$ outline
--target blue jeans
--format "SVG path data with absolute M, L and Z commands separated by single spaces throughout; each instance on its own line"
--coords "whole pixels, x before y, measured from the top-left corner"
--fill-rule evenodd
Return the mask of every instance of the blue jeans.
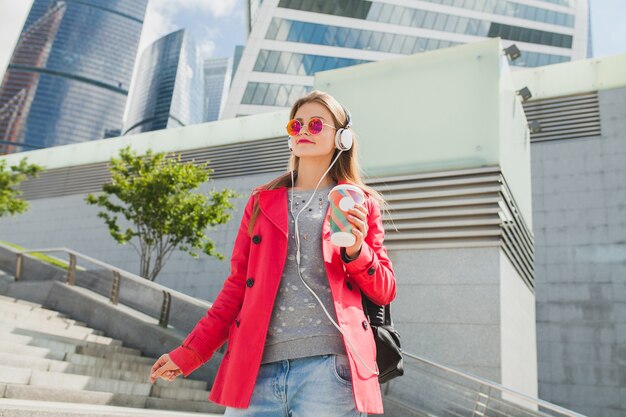
M 278 361 L 261 365 L 249 407 L 245 409 L 227 407 L 224 416 L 229 417 L 349 417 L 366 417 L 367 413 L 361 413 L 356 410 L 351 379 L 351 375 L 347 356 L 329 354 L 303 358 Z

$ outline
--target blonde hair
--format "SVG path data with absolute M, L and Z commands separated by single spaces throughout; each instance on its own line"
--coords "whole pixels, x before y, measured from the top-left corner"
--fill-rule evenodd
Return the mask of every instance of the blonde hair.
M 383 196 L 372 188 L 364 184 L 361 178 L 360 167 L 358 160 L 358 140 L 353 130 L 353 143 L 351 148 L 341 154 L 327 174 L 337 183 L 340 179 L 360 187 L 377 201 L 381 208 L 389 212 L 388 205 Z M 334 97 L 327 93 L 318 90 L 314 90 L 299 99 L 291 106 L 290 119 L 294 118 L 296 113 L 301 106 L 307 103 L 316 102 L 327 108 L 331 114 L 335 128 L 345 127 L 347 120 L 347 115 L 344 109 Z M 293 187 L 291 180 L 291 171 L 294 170 L 294 182 L 297 177 L 297 172 L 300 158 L 292 153 L 288 162 L 287 172 L 258 188 L 268 190 L 284 187 Z M 258 199 L 254 204 L 247 234 L 251 236 L 255 221 L 260 211 Z M 336 157 L 339 150 L 335 148 L 331 161 Z

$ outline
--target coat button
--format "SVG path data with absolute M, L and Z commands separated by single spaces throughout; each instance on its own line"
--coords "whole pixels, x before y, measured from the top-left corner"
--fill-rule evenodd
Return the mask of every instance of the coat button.
M 254 278 L 248 278 L 246 281 L 247 288 L 248 287 L 252 287 L 254 284 Z
M 352 290 L 352 286 L 351 282 L 347 281 L 346 280 L 346 284 L 349 290 Z
M 362 323 L 363 328 L 366 330 L 368 329 L 368 324 L 367 320 L 364 320 Z
M 262 239 L 260 235 L 254 235 L 252 239 L 253 243 L 257 244 L 261 242 Z
M 370 267 L 367 272 L 369 275 L 373 275 L 375 273 L 375 269 L 374 267 Z
M 235 322 L 237 327 L 241 326 L 240 325 L 240 323 L 239 319 L 236 319 Z

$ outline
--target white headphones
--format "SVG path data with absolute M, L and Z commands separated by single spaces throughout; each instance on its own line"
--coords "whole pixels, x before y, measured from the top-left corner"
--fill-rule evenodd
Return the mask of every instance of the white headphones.
M 351 115 L 349 111 L 342 105 L 342 107 L 346 115 L 346 122 L 344 126 L 336 130 L 335 137 L 335 148 L 344 151 L 351 149 L 353 142 L 353 135 L 351 130 L 352 122 Z M 293 151 L 292 145 L 292 141 L 291 137 L 288 137 L 288 146 L 290 151 Z

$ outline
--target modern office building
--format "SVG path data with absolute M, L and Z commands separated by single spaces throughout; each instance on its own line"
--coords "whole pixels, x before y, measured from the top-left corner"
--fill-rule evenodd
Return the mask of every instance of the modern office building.
M 180 29 L 157 40 L 142 53 L 137 75 L 132 88 L 127 119 L 124 124 L 123 133 L 124 135 L 191 125 L 202 122 L 203 117 L 204 77 L 201 60 L 194 40 L 186 30 Z
M 518 66 L 533 67 L 589 57 L 589 0 L 416 0 L 388 1 L 348 0 L 340 2 L 321 2 L 309 0 L 249 0 L 247 11 L 248 40 L 236 73 L 223 117 L 227 118 L 287 108 L 298 97 L 311 89 L 314 73 L 320 71 L 374 61 L 477 41 L 486 37 L 501 37 L 505 46 L 515 42 L 523 55 L 512 63 Z
M 0 89 L 0 154 L 88 141 L 107 137 L 107 132 L 121 129 L 125 106 L 144 18 L 147 0 L 93 0 L 88 2 L 73 0 L 34 0 L 33 4 L 12 55 Z
M 233 63 L 231 58 L 216 58 L 212 59 L 206 59 L 204 62 L 204 112 L 203 122 L 219 120 L 226 102 L 227 97 L 231 82 Z

